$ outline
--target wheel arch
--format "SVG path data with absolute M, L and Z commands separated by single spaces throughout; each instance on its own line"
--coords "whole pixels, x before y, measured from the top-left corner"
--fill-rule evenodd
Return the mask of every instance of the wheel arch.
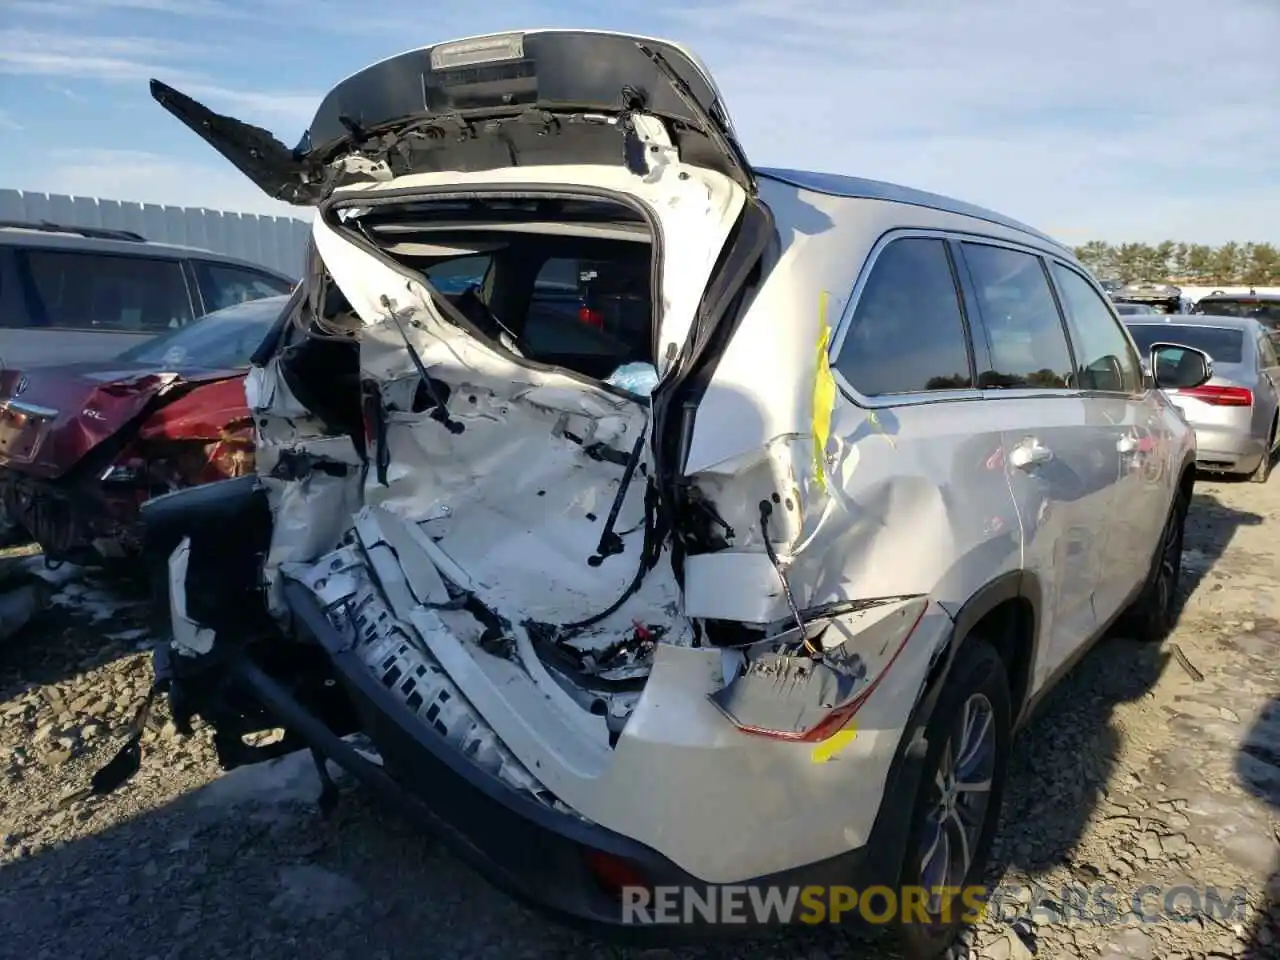
M 921 713 L 925 721 L 940 690 L 945 683 L 956 656 L 965 643 L 983 640 L 992 644 L 1004 663 L 1010 686 L 1012 711 L 1016 725 L 1029 701 L 1040 627 L 1043 591 L 1039 577 L 1029 570 L 1014 570 L 998 575 L 976 590 L 952 614 L 953 624 L 950 640 L 931 671 L 924 689 L 925 709 Z

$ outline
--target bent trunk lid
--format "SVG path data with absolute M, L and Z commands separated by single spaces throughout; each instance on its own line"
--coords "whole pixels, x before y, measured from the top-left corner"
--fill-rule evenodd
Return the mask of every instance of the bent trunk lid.
M 161 105 L 210 144 L 270 196 L 297 205 L 314 205 L 345 181 L 383 181 L 410 173 L 467 172 L 517 166 L 605 163 L 641 166 L 631 117 L 648 114 L 663 121 L 683 162 L 728 175 L 751 194 L 755 192 L 754 177 L 712 77 L 697 57 L 674 43 L 622 34 L 573 30 L 536 30 L 469 38 L 422 47 L 377 62 L 336 85 L 323 100 L 297 147 L 290 149 L 265 130 L 217 113 L 156 79 L 151 81 L 151 94 Z
M 62 367 L 0 373 L 0 467 L 52 479 L 64 475 L 89 452 L 133 421 L 161 394 L 181 382 L 204 382 L 240 375 L 234 371 L 186 370 L 176 372 L 136 367 L 104 369 L 99 364 L 81 364 Z

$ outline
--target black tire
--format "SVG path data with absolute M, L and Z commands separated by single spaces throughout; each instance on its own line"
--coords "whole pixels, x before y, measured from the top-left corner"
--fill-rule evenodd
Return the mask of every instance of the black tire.
M 1251 482 L 1266 484 L 1271 474 L 1274 462 L 1274 447 L 1277 427 L 1274 421 L 1265 448 L 1265 452 L 1257 468 L 1248 476 Z
M 925 730 L 926 748 L 899 879 L 899 895 L 912 888 L 943 886 L 970 887 L 982 882 L 999 817 L 1012 736 L 1012 713 L 1009 683 L 1003 662 L 989 642 L 973 636 L 963 644 Z M 957 896 L 945 910 L 939 900 L 925 905 L 926 924 L 898 913 L 898 935 L 909 960 L 937 960 L 959 949 L 956 944 L 973 904 Z M 982 714 L 989 724 L 981 758 L 976 752 L 971 763 L 954 763 L 957 740 L 963 744 L 968 720 L 978 720 Z M 949 840 L 944 854 L 938 845 L 942 830 L 939 823 L 949 826 L 953 837 L 965 834 L 969 853 L 967 869 L 960 858 L 953 859 Z M 988 779 L 990 785 L 983 804 L 981 791 L 956 792 L 954 784 Z M 930 868 L 946 860 L 951 874 L 941 878 Z M 941 778 L 945 770 L 955 771 L 962 768 L 944 787 Z
M 172 622 L 171 618 L 168 573 L 167 564 L 146 564 L 147 581 L 146 586 L 149 597 L 147 625 L 156 639 L 172 638 Z
M 1142 592 L 1126 612 L 1124 622 L 1128 634 L 1141 642 L 1159 643 L 1166 638 L 1176 622 L 1178 594 L 1182 568 L 1182 556 L 1185 522 L 1190 503 L 1189 493 L 1180 487 L 1168 515 Z

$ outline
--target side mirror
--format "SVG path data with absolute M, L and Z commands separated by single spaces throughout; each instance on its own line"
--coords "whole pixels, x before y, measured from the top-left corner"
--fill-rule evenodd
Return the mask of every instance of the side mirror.
M 1149 364 L 1157 387 L 1163 389 L 1191 389 L 1202 385 L 1213 377 L 1213 362 L 1208 354 L 1196 348 L 1170 343 L 1156 343 L 1151 346 Z

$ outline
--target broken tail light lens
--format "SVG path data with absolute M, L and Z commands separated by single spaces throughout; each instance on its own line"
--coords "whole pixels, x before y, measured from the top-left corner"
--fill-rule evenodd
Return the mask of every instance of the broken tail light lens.
M 1253 403 L 1253 392 L 1247 388 L 1234 386 L 1202 385 L 1197 387 L 1178 390 L 1178 395 L 1194 398 L 1211 405 L 1233 407 L 1250 407 Z
M 894 609 L 860 630 L 855 619 L 831 618 L 823 637 L 830 631 L 848 632 L 844 639 L 833 645 L 823 645 L 820 659 L 804 654 L 766 653 L 749 660 L 747 668 L 709 699 L 739 731 L 775 739 L 812 743 L 825 741 L 844 728 L 880 685 L 901 654 L 928 609 L 927 597 L 913 597 L 897 602 Z

